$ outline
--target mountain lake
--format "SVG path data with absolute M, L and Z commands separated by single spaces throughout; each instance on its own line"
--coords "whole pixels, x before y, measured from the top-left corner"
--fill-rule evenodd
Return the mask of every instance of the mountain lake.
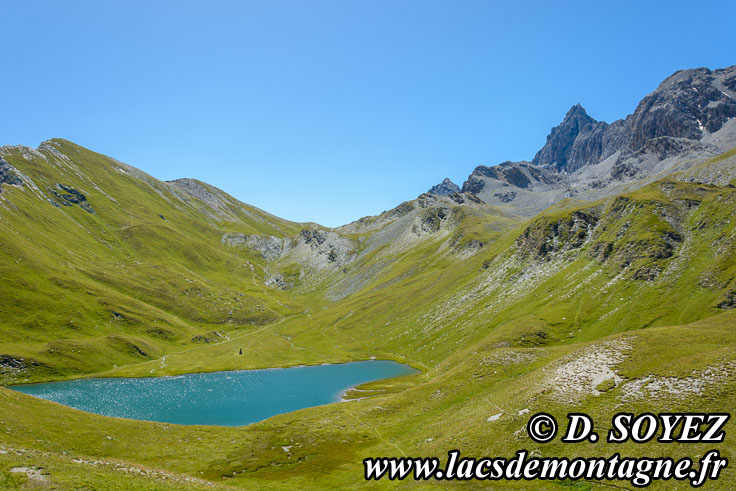
M 107 416 L 188 425 L 210 425 L 239 426 L 254 423 L 278 414 L 340 401 L 345 391 L 354 386 L 373 381 L 418 373 L 416 369 L 393 361 L 373 360 L 339 364 L 187 374 L 174 376 L 138 378 L 89 378 L 55 382 L 11 386 L 10 389 L 85 411 Z

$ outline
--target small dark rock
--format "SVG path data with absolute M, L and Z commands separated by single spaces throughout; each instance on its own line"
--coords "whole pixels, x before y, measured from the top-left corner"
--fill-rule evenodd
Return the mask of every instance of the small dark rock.
M 721 309 L 733 309 L 736 305 L 736 289 L 735 289 L 728 292 L 724 295 L 724 299 L 718 303 L 717 307 Z
M 616 180 L 623 180 L 627 178 L 632 178 L 636 176 L 640 173 L 640 169 L 630 164 L 623 162 L 617 162 L 611 171 L 611 177 Z
M 86 196 L 78 190 L 72 187 L 57 183 L 56 187 L 50 191 L 59 201 L 51 203 L 57 206 L 61 205 L 66 206 L 70 206 L 77 205 L 89 213 L 94 214 L 94 210 L 88 202 Z
M 203 334 L 195 335 L 191 338 L 192 342 L 198 343 L 202 343 L 207 344 L 220 341 L 220 340 L 224 339 L 224 334 L 219 331 L 211 331 Z
M 512 191 L 508 191 L 510 192 L 500 193 L 495 193 L 494 196 L 498 198 L 501 202 L 506 203 L 510 202 L 514 200 L 516 196 L 516 192 Z

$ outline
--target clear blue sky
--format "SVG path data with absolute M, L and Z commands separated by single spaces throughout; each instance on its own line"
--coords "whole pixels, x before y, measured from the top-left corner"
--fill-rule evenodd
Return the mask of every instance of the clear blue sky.
M 607 2 L 372 0 L 300 1 L 48 1 L 2 2 L 0 143 L 36 146 L 45 139 L 63 137 L 136 166 L 161 179 L 194 177 L 218 186 L 241 200 L 288 219 L 334 226 L 383 211 L 414 197 L 447 176 L 460 184 L 476 165 L 531 158 L 571 105 L 580 102 L 594 118 L 610 121 L 626 116 L 641 98 L 676 69 L 704 66 L 714 68 L 736 64 L 734 29 L 736 2 Z

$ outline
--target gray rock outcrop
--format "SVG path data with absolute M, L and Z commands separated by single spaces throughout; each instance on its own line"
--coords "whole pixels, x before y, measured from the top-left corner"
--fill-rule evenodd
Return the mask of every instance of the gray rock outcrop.
M 16 173 L 14 168 L 8 162 L 1 158 L 0 159 L 0 192 L 2 192 L 2 185 L 4 184 L 20 186 L 23 184 L 21 180 Z
M 284 253 L 290 249 L 291 241 L 287 238 L 279 238 L 274 236 L 250 235 L 239 233 L 224 233 L 221 239 L 222 243 L 229 246 L 240 246 L 249 248 L 260 253 L 261 257 L 270 262 L 279 259 Z
M 456 184 L 449 179 L 450 178 L 445 178 L 442 182 L 432 187 L 428 191 L 428 193 L 440 195 L 445 196 L 460 192 L 461 188 Z

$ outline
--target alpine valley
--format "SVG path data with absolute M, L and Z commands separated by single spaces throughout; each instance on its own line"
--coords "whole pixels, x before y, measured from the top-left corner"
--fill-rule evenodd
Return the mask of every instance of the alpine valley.
M 363 484 L 364 457 L 445 456 L 455 448 L 465 456 L 513 457 L 522 448 L 537 456 L 660 456 L 700 458 L 715 444 L 701 443 L 534 443 L 525 430 L 530 415 L 544 411 L 565 422 L 568 412 L 587 412 L 603 433 L 616 412 L 730 412 L 736 405 L 736 68 L 682 70 L 667 78 L 624 119 L 610 123 L 594 120 L 579 104 L 571 108 L 532 160 L 476 167 L 461 186 L 448 179 L 394 209 L 335 228 L 283 220 L 193 178 L 163 182 L 134 167 L 58 138 L 35 147 L 0 147 L 0 385 L 94 377 L 141 377 L 377 359 L 404 362 L 422 373 L 362 385 L 344 396 L 352 401 L 303 409 L 243 427 L 189 426 L 102 417 L 0 387 L 0 486 L 49 486 L 53 488 L 349 488 Z M 731 462 L 736 461 L 736 427 L 730 420 L 717 450 Z M 593 489 L 621 482 L 536 481 L 533 487 Z M 711 487 L 736 489 L 736 472 L 731 464 Z M 469 483 L 408 480 L 402 486 L 441 488 Z M 495 487 L 530 488 L 526 481 L 497 481 Z M 653 487 L 688 486 L 687 482 L 663 481 Z M 374 485 L 392 488 L 400 483 L 384 480 Z

